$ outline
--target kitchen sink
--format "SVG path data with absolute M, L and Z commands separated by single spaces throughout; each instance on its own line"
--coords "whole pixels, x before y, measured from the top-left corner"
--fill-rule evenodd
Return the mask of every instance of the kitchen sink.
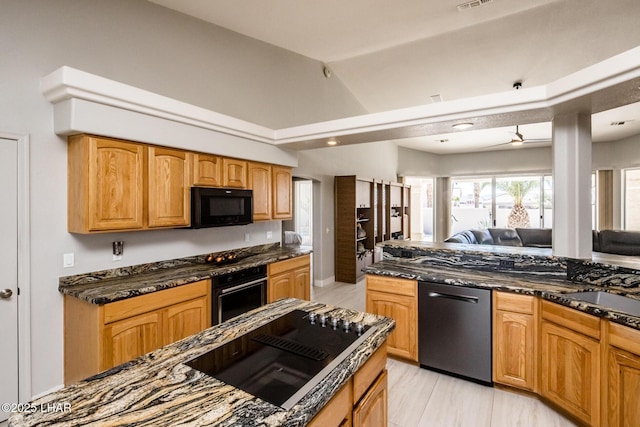
M 623 312 L 635 316 L 640 316 L 640 300 L 638 300 L 623 296 L 606 292 L 598 291 L 593 291 L 591 292 L 578 292 L 565 294 L 564 296 L 585 302 L 595 304 L 617 311 Z

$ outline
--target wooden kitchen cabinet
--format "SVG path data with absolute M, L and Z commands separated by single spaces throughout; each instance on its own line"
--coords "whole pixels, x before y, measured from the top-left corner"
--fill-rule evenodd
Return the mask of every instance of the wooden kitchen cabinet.
M 222 158 L 223 183 L 223 187 L 231 187 L 244 189 L 247 188 L 247 162 L 248 161 L 230 158 Z
M 537 392 L 538 324 L 538 299 L 533 296 L 502 292 L 493 292 L 493 378 L 494 382 L 526 390 Z
M 353 408 L 352 387 L 352 380 L 350 379 L 332 398 L 312 420 L 307 425 L 307 427 L 344 427 L 351 426 L 352 412 Z
M 253 190 L 253 217 L 254 221 L 265 220 L 272 220 L 272 165 L 262 163 L 248 162 L 248 188 Z
M 209 154 L 197 153 L 193 153 L 193 185 L 198 186 L 203 186 L 222 187 L 222 158 L 219 156 Z
M 143 229 L 144 223 L 144 147 L 139 144 L 121 141 L 109 138 L 95 137 L 87 135 L 75 135 L 68 138 L 68 232 L 83 233 Z
M 387 370 L 384 370 L 377 379 L 360 402 L 355 408 L 353 412 L 353 427 L 386 427 L 388 422 Z
M 269 264 L 268 270 L 267 302 L 270 303 L 283 298 L 287 298 L 291 297 L 306 300 L 310 300 L 310 254 Z
M 133 359 L 161 347 L 206 329 L 211 323 L 211 283 L 208 279 L 189 284 L 102 305 L 92 304 L 67 295 L 64 298 L 64 384 L 70 384 Z
M 418 339 L 417 316 L 417 281 L 413 280 L 372 275 L 366 275 L 366 311 L 372 313 L 392 318 L 396 321 L 395 328 L 387 340 L 389 354 L 412 361 L 418 362 Z
M 600 426 L 601 357 L 600 344 L 600 319 L 596 317 L 547 301 L 542 301 L 541 346 L 541 395 L 568 412 L 584 423 L 593 426 Z
M 188 226 L 190 222 L 190 197 L 191 175 L 192 154 L 181 150 L 169 149 L 161 147 L 149 146 L 148 151 L 148 224 L 149 228 Z
M 603 376 L 604 382 L 602 400 L 603 426 L 610 427 L 617 427 L 636 426 L 640 425 L 640 331 L 621 325 L 607 321 L 608 343 L 606 350 Z
M 277 220 L 285 220 L 292 219 L 293 215 L 292 208 L 292 175 L 291 168 L 277 165 L 272 165 L 272 194 L 273 198 L 272 219 Z

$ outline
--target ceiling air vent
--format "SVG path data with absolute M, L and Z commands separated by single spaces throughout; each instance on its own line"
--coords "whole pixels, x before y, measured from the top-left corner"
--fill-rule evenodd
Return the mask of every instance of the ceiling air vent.
M 624 121 L 614 121 L 610 123 L 610 126 L 622 126 L 626 124 L 628 124 L 634 120 L 626 120 Z
M 489 3 L 493 2 L 493 0 L 474 0 L 466 3 L 460 4 L 457 7 L 458 11 L 461 11 L 473 8 Z

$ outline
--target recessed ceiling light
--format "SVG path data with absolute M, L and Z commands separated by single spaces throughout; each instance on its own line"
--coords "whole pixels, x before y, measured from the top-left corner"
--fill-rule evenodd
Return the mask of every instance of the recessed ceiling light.
M 334 138 L 327 140 L 327 145 L 332 146 L 334 146 L 338 144 L 340 142 L 336 139 Z
M 451 126 L 456 129 L 461 129 L 461 130 L 470 128 L 470 127 L 474 126 L 474 124 L 469 122 L 464 122 L 466 123 L 457 123 Z

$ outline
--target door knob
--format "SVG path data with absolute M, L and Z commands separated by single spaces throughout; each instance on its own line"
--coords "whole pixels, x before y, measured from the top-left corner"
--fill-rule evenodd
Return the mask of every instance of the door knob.
M 10 289 L 3 289 L 5 290 L 0 290 L 0 299 L 7 299 L 11 297 L 13 293 L 14 292 Z

